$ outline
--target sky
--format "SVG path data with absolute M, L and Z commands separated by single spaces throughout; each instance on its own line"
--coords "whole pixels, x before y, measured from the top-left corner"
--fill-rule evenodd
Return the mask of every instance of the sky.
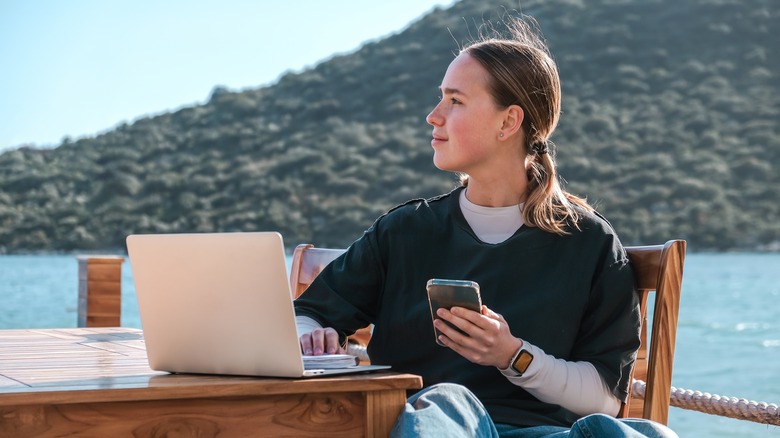
M 139 118 L 206 102 L 214 86 L 224 86 L 233 91 L 273 84 L 284 72 L 305 70 L 334 55 L 353 52 L 365 43 L 400 31 L 436 6 L 449 7 L 455 0 L 100 0 L 0 0 L 0 152 L 25 145 L 44 147 L 57 146 L 66 135 L 73 140 L 107 131 L 122 123 L 130 123 Z

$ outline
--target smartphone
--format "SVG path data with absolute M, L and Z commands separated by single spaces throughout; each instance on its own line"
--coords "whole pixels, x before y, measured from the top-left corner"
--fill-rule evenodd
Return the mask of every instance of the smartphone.
M 480 312 L 482 307 L 479 286 L 477 282 L 462 280 L 430 279 L 426 285 L 431 314 L 433 320 L 438 319 L 437 310 L 442 307 L 448 309 L 457 306 Z M 434 327 L 435 340 L 439 345 L 443 345 L 438 338 L 442 333 Z M 464 334 L 465 333 L 450 323 L 446 321 L 444 322 Z

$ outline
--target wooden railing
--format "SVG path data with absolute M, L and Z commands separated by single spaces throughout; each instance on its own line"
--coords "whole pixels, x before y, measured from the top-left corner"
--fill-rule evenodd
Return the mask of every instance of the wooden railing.
M 78 256 L 78 327 L 116 327 L 121 326 L 121 289 L 122 265 L 124 258 L 120 256 Z

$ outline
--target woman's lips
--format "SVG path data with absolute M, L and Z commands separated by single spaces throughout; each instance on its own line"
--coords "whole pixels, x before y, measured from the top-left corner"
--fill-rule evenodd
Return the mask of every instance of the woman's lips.
M 446 138 L 434 135 L 431 141 L 431 145 L 434 146 L 438 145 L 439 144 L 445 143 L 447 140 Z

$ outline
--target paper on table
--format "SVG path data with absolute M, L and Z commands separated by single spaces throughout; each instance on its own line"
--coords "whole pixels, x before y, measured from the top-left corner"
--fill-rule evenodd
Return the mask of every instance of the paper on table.
M 359 359 L 355 356 L 347 354 L 327 354 L 316 356 L 303 355 L 304 369 L 328 369 L 353 367 L 359 364 Z

